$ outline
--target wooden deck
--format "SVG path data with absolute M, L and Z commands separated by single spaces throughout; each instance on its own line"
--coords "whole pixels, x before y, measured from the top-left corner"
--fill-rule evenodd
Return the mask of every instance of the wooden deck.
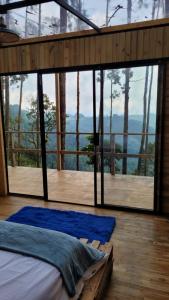
M 110 284 L 102 300 L 169 300 L 169 219 L 156 216 L 141 214 L 122 212 L 75 205 L 46 202 L 33 199 L 28 199 L 13 197 L 0 197 L 0 219 L 6 219 L 10 215 L 17 212 L 21 208 L 28 205 L 33 206 L 39 206 L 48 208 L 59 209 L 83 211 L 93 213 L 97 215 L 114 216 L 116 217 L 116 227 L 111 240 L 113 241 L 114 251 L 114 269 Z
M 125 175 L 117 175 L 113 176 L 110 174 L 105 174 L 105 204 L 125 206 L 148 209 L 153 210 L 154 182 L 152 177 L 133 176 Z M 65 170 L 61 171 L 50 169 L 48 169 L 48 191 L 50 200 L 72 203 L 92 205 L 94 204 L 94 177 L 92 172 L 70 171 Z M 42 170 L 37 168 L 19 167 L 8 167 L 10 192 L 33 195 L 42 195 L 43 191 Z M 98 203 L 100 200 L 100 185 L 99 174 L 98 177 Z

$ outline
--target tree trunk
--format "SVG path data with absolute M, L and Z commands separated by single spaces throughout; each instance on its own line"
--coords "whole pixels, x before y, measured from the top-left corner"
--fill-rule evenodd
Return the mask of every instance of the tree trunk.
M 151 68 L 150 82 L 149 89 L 148 102 L 147 113 L 146 128 L 145 145 L 145 153 L 147 153 L 148 149 L 148 137 L 149 129 L 150 113 L 151 100 L 152 92 L 153 76 L 154 72 L 154 68 L 152 65 Z M 152 13 L 152 19 L 154 19 L 155 18 L 156 6 L 156 0 L 154 0 L 153 4 Z M 147 159 L 145 160 L 144 169 L 144 176 L 148 175 L 147 174 Z M 158 18 L 159 16 L 160 5 L 160 1 L 158 1 L 157 12 L 156 18 Z
M 130 69 L 126 69 L 125 74 L 125 93 L 124 110 L 124 124 L 123 131 L 124 135 L 123 140 L 123 153 L 126 154 L 127 154 L 128 150 L 128 123 L 129 105 L 129 97 L 130 79 Z M 127 174 L 127 157 L 125 157 L 123 158 L 122 167 L 122 174 Z
M 36 138 L 37 146 L 37 150 L 41 149 L 40 148 L 40 117 L 39 106 L 39 102 L 37 99 L 37 112 L 36 127 L 37 134 Z M 41 153 L 37 152 L 37 161 L 36 159 L 37 163 L 37 168 L 41 167 L 40 166 L 40 154 Z
M 10 108 L 9 91 L 9 76 L 5 76 L 4 78 L 5 90 L 5 106 L 4 115 L 5 131 L 7 131 L 6 138 L 6 148 L 8 149 L 7 154 L 8 159 L 9 157 L 9 138 L 10 122 Z
M 142 133 L 143 133 L 141 137 L 141 142 L 140 147 L 139 154 L 143 154 L 144 153 L 145 139 L 146 126 L 147 112 L 147 97 L 148 89 L 149 73 L 149 67 L 146 67 L 145 82 L 144 92 L 143 101 L 143 118 Z M 142 159 L 140 157 L 138 160 L 138 166 L 137 171 L 138 169 L 138 175 L 140 174 L 141 170 Z
M 65 90 L 66 86 L 66 74 L 64 73 L 60 73 L 59 75 L 59 79 L 60 97 L 60 115 L 61 133 L 62 131 L 61 140 L 61 149 L 64 150 L 65 148 L 65 139 L 66 121 L 66 94 Z M 66 32 L 67 26 L 67 12 L 64 8 L 60 7 L 60 32 Z M 63 170 L 64 168 L 64 155 L 62 155 L 61 158 L 61 166 Z
M 131 23 L 132 13 L 131 15 L 132 11 L 132 0 L 128 0 L 127 3 L 127 23 Z
M 56 106 L 56 136 L 56 140 L 57 150 L 59 151 L 57 155 L 57 160 L 56 164 L 57 166 L 57 170 L 60 171 L 61 169 L 61 153 L 60 155 L 61 147 L 61 131 L 60 108 L 60 87 L 59 74 L 55 74 L 55 84 Z
M 6 148 L 9 149 L 9 137 L 10 123 L 10 110 L 9 89 L 9 76 L 5 76 L 4 80 L 5 88 L 5 121 L 5 130 L 9 132 L 6 135 Z M 10 15 L 8 10 L 6 16 L 5 14 L 6 24 L 9 29 L 10 19 Z M 9 150 L 7 152 L 7 159 L 9 159 Z M 6 0 L 6 4 L 7 4 L 11 1 L 7 0 Z
M 82 12 L 82 0 L 76 0 L 78 1 L 77 6 L 78 6 L 78 10 L 81 14 Z M 80 30 L 81 28 L 82 20 L 81 22 L 80 18 L 77 18 L 77 29 Z
M 113 106 L 113 94 L 112 96 L 113 90 L 113 81 L 111 78 L 111 88 L 110 105 L 110 123 L 109 125 L 110 129 L 109 127 L 110 133 L 110 149 L 111 153 L 110 162 L 110 173 L 113 175 L 115 175 L 115 168 L 114 153 L 111 152 L 115 152 L 115 136 L 113 135 L 112 134 L 112 118 L 113 108 L 112 110 Z M 112 151 L 113 149 L 114 151 Z
M 41 36 L 41 27 L 42 23 L 41 16 L 41 4 L 39 4 L 39 8 L 38 17 L 38 36 Z
M 65 140 L 66 122 L 66 96 L 65 92 L 66 82 L 66 74 L 64 73 L 60 73 L 59 75 L 59 79 L 60 97 L 60 115 L 61 133 L 61 150 L 65 150 Z M 62 153 L 61 158 L 61 168 L 64 169 L 64 156 Z
M 167 0 L 165 0 L 165 17 L 169 17 L 169 1 Z
M 28 37 L 28 16 L 27 9 L 28 9 L 26 6 L 26 10 L 25 21 L 25 38 Z
M 76 150 L 79 151 L 79 118 L 80 102 L 80 74 L 81 73 L 77 72 L 77 109 L 76 124 Z M 76 169 L 79 170 L 79 156 L 77 153 L 76 162 Z
M 152 65 L 151 68 L 150 82 L 149 89 L 148 102 L 147 113 L 146 128 L 145 146 L 145 153 L 147 153 L 148 149 L 148 138 L 149 128 L 150 114 L 151 100 L 152 92 L 153 76 L 154 72 L 154 68 Z M 146 177 L 147 169 L 147 160 L 145 160 L 145 167 L 144 174 Z
M 125 76 L 125 95 L 124 112 L 124 126 L 123 133 L 124 131 L 123 144 L 123 153 L 126 154 L 127 154 L 128 150 L 128 118 L 129 102 L 129 98 L 130 80 L 130 69 L 126 69 Z M 128 0 L 127 3 L 127 23 L 131 23 L 132 2 L 132 0 Z M 124 157 L 122 163 L 122 174 L 127 174 L 127 157 Z
M 61 33 L 64 32 L 62 33 L 66 32 L 67 26 L 67 12 L 64 8 L 60 7 L 60 31 Z M 65 2 L 67 2 L 66 0 Z
M 7 28 L 9 28 L 10 22 L 10 11 L 7 11 L 7 12 L 5 16 Z M 10 0 L 6 0 L 6 4 L 9 4 L 10 2 Z
M 77 107 L 76 124 L 76 149 L 78 152 L 80 148 L 79 137 L 79 119 L 80 103 L 80 74 L 81 73 L 77 72 Z M 82 2 L 81 0 L 77 0 L 77 4 L 78 10 L 81 14 L 82 11 Z M 76 170 L 80 171 L 79 170 L 79 156 L 77 153 L 76 160 Z M 78 17 L 77 22 L 77 29 L 80 30 L 81 26 L 81 21 Z
M 111 78 L 111 96 L 110 101 L 111 99 L 110 108 L 110 135 L 112 132 L 112 115 L 113 111 L 112 113 L 113 103 L 113 94 L 112 96 L 113 88 L 113 81 Z
M 18 124 L 17 128 L 18 134 L 18 148 L 21 148 L 21 132 L 20 134 L 21 126 L 21 120 L 22 104 L 23 88 L 23 78 L 21 74 L 20 81 L 20 91 L 19 104 L 18 119 Z M 18 167 L 20 164 L 20 153 L 18 153 Z
M 110 0 L 107 0 L 106 5 L 106 22 L 105 23 L 107 27 L 109 24 L 109 8 Z

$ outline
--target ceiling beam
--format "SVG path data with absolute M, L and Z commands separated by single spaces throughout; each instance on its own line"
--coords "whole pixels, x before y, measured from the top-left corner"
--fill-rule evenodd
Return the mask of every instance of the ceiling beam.
M 18 9 L 24 7 L 41 4 L 45 3 L 52 2 L 51 0 L 21 0 L 23 1 L 19 1 L 5 4 L 4 5 L 0 5 L 0 14 L 6 14 L 9 10 Z M 94 29 L 99 33 L 101 32 L 100 28 L 95 24 L 87 18 L 76 9 L 71 6 L 64 0 L 54 0 L 54 2 L 62 7 L 77 17 L 88 25 Z

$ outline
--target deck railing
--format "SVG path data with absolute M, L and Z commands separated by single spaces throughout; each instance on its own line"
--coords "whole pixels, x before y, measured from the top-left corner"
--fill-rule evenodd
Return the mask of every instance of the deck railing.
M 115 162 L 114 164 L 115 159 L 134 158 L 139 158 L 143 160 L 147 160 L 154 159 L 154 153 L 128 153 L 116 152 L 116 146 L 117 136 L 121 136 L 122 138 L 125 136 L 131 137 L 132 136 L 149 137 L 151 136 L 155 138 L 155 133 L 125 133 L 117 132 L 113 133 L 105 132 L 104 135 L 110 137 L 110 144 L 104 145 L 103 150 L 105 157 L 110 157 L 111 161 L 110 171 L 113 175 L 115 172 Z M 20 146 L 22 145 L 17 145 L 17 141 L 18 135 L 22 136 L 23 134 L 28 135 L 26 134 L 40 135 L 40 131 L 19 131 L 10 130 L 5 132 L 5 134 L 8 138 L 7 153 L 11 155 L 11 162 L 12 166 L 16 166 L 17 164 L 16 154 L 21 153 L 36 153 L 40 155 L 42 149 L 32 148 L 27 148 Z M 72 155 L 81 156 L 81 155 L 90 157 L 95 154 L 94 150 L 92 151 L 84 151 L 81 149 L 77 150 L 55 149 L 51 150 L 47 149 L 45 154 L 55 154 L 59 156 Z M 93 132 L 58 132 L 45 132 L 46 137 L 49 137 L 49 135 L 56 135 L 56 141 L 58 137 L 72 135 L 79 136 L 79 137 L 83 135 L 88 136 L 93 136 Z M 96 153 L 99 158 L 101 151 L 99 144 L 96 148 Z

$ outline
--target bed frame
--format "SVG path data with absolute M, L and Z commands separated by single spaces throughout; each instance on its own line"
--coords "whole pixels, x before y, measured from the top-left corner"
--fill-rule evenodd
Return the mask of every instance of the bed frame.
M 79 300 L 99 300 L 104 299 L 104 297 L 105 289 L 111 277 L 111 276 L 113 269 L 113 246 L 112 242 L 105 243 L 104 245 L 101 245 L 99 241 L 93 241 L 90 245 L 96 249 L 98 249 L 104 252 L 109 255 L 107 255 L 107 260 L 106 262 L 100 270 L 91 278 L 87 281 L 86 282 Z M 87 239 L 81 239 L 79 240 L 85 244 L 89 244 Z

